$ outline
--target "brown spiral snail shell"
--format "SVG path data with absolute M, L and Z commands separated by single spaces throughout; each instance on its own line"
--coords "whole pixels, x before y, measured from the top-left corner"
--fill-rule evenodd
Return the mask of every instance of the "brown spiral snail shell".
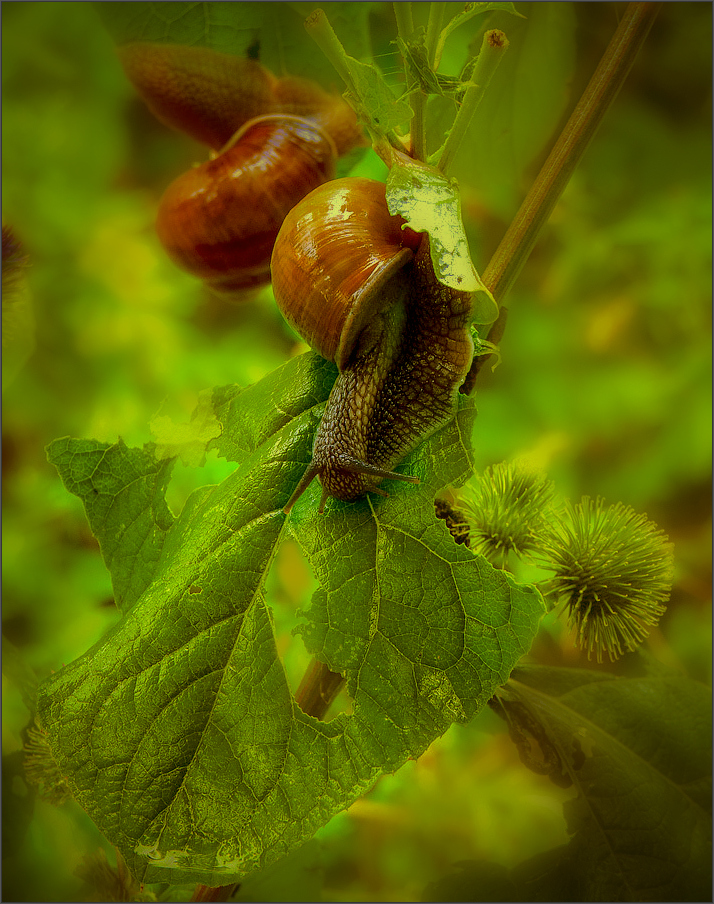
M 404 228 L 404 220 L 388 213 L 383 183 L 354 178 L 335 180 L 312 191 L 286 217 L 273 249 L 271 268 L 275 298 L 286 319 L 315 350 L 337 364 L 339 372 L 315 436 L 311 462 L 284 509 L 287 513 L 317 475 L 322 485 L 321 513 L 329 496 L 348 501 L 370 492 L 387 495 L 378 485 L 386 478 L 417 482 L 417 478 L 393 471 L 404 456 L 454 415 L 458 390 L 468 372 L 474 352 L 470 328 L 472 295 L 438 283 L 430 259 L 428 238 Z
M 330 137 L 314 123 L 299 117 L 280 114 L 255 118 L 244 125 L 221 154 L 182 174 L 166 190 L 159 204 L 156 227 L 159 238 L 174 262 L 184 270 L 204 280 L 208 287 L 220 293 L 237 293 L 269 282 L 271 252 L 283 219 L 299 200 L 319 185 L 334 177 L 336 150 Z
M 158 235 L 176 265 L 205 281 L 207 287 L 238 302 L 251 296 L 249 290 L 268 283 L 272 245 L 285 215 L 308 191 L 334 177 L 336 159 L 365 142 L 355 114 L 342 97 L 328 92 L 312 80 L 293 76 L 277 77 L 256 60 L 241 58 L 200 47 L 140 42 L 123 45 L 118 52 L 126 73 L 158 120 L 182 131 L 215 150 L 214 158 L 182 174 L 168 187 L 160 202 L 157 220 Z

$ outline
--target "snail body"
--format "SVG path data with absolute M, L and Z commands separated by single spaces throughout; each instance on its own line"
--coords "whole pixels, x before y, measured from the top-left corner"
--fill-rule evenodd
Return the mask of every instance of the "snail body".
M 230 145 L 221 154 L 182 174 L 168 187 L 160 201 L 156 224 L 158 236 L 174 262 L 183 269 L 204 280 L 210 288 L 220 293 L 238 292 L 267 283 L 270 278 L 270 259 L 273 245 L 285 216 L 303 196 L 334 176 L 336 155 L 334 143 L 317 125 L 297 116 L 274 115 L 255 118 L 241 128 Z
M 312 460 L 284 510 L 288 511 L 317 475 L 322 485 L 321 512 L 329 495 L 348 502 L 370 491 L 386 495 L 379 485 L 385 478 L 419 482 L 416 478 L 392 471 L 404 456 L 454 415 L 457 392 L 469 369 L 474 351 L 469 327 L 472 313 L 471 294 L 448 288 L 437 281 L 431 264 L 427 239 L 403 227 L 402 219 L 388 215 L 384 185 L 370 180 L 348 179 L 334 181 L 312 192 L 288 215 L 278 236 L 272 256 L 273 288 L 277 302 L 287 319 L 316 351 L 336 362 L 339 372 L 315 436 Z M 361 226 L 373 223 L 373 238 L 364 240 Z M 345 236 L 353 231 L 357 237 L 352 245 Z
M 117 51 L 126 75 L 159 121 L 188 135 L 219 152 L 240 127 L 255 117 L 282 113 L 310 118 L 331 136 L 340 155 L 365 142 L 355 114 L 340 96 L 331 94 L 309 79 L 290 76 L 278 78 L 257 60 L 221 53 L 208 48 L 146 42 L 134 42 L 121 46 Z

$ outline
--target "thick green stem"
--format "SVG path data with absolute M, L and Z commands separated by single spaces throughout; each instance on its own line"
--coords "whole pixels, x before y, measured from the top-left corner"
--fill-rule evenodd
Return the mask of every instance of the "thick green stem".
M 510 44 L 504 33 L 497 29 L 485 32 L 483 39 L 481 49 L 471 77 L 471 85 L 466 92 L 438 162 L 438 170 L 448 175 L 457 153 L 485 91 L 504 54 Z
M 412 2 L 394 2 L 393 7 L 397 24 L 399 37 L 406 42 L 412 34 L 414 29 L 413 23 L 412 6 Z
M 411 101 L 414 114 L 411 126 L 411 147 L 413 156 L 419 161 L 426 161 L 427 156 L 426 128 L 425 123 L 426 115 L 427 95 L 421 90 L 412 90 Z M 431 2 L 427 29 L 426 44 L 427 64 L 435 70 L 435 56 L 444 14 L 444 4 L 439 2 Z
M 341 77 L 349 90 L 357 99 L 359 96 L 348 68 L 345 63 L 345 53 L 344 48 L 322 9 L 315 9 L 305 21 L 305 27 L 308 33 L 315 41 Z
M 322 9 L 315 9 L 305 21 L 305 27 L 308 33 L 315 41 L 341 77 L 347 86 L 349 97 L 347 98 L 360 116 L 360 109 L 364 112 L 369 111 L 369 105 L 365 101 L 353 79 L 346 61 L 347 55 L 342 44 L 334 31 Z M 391 146 L 404 152 L 404 144 L 392 130 L 385 134 Z M 389 159 L 390 154 L 381 153 L 380 155 Z M 375 150 L 380 153 L 379 149 L 375 145 Z
M 406 66 L 407 87 L 409 94 L 409 98 L 413 113 L 410 129 L 410 145 L 413 156 L 420 160 L 426 160 L 426 147 L 424 121 L 424 117 L 426 97 L 422 93 L 416 80 L 410 70 Z M 399 37 L 406 45 L 410 39 L 414 30 L 412 10 L 412 4 L 408 2 L 394 2 L 393 6 L 397 23 Z
M 614 100 L 626 78 L 659 10 L 661 3 L 630 3 L 595 72 L 482 276 L 483 281 L 498 303 L 502 303 L 525 263 L 543 227 L 594 135 L 607 110 Z M 478 373 L 488 359 L 488 355 L 476 358 L 462 389 L 466 394 L 472 390 Z M 491 330 L 498 328 L 498 320 Z M 492 342 L 490 331 L 487 337 Z
M 413 116 L 410 130 L 411 148 L 412 156 L 419 161 L 426 161 L 426 144 L 425 121 L 426 96 L 417 86 L 411 95 L 411 103 L 413 111 Z
M 440 37 L 443 20 L 445 13 L 444 3 L 440 2 L 431 2 L 430 7 L 429 16 L 427 25 L 426 44 L 427 60 L 429 65 L 434 67 L 436 54 L 436 50 Z

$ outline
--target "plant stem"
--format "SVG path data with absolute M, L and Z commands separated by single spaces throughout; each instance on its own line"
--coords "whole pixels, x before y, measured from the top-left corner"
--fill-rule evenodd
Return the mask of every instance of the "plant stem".
M 337 695 L 344 681 L 343 676 L 330 670 L 327 666 L 314 657 L 304 675 L 296 695 L 296 701 L 304 713 L 322 719 Z
M 607 110 L 614 100 L 626 78 L 659 10 L 661 3 L 630 3 L 595 72 L 482 276 L 483 281 L 498 303 L 502 303 L 525 263 L 542 229 L 594 135 Z M 462 388 L 463 393 L 471 393 L 477 375 L 490 356 L 477 357 Z M 499 325 L 500 317 L 486 337 L 491 341 L 491 334 Z
M 315 41 L 346 84 L 350 103 L 360 116 L 360 107 L 364 113 L 369 110 L 369 105 L 364 103 L 364 99 L 353 79 L 349 67 L 346 62 L 347 54 L 322 9 L 315 9 L 305 21 L 305 27 L 308 33 Z M 391 146 L 400 151 L 404 152 L 404 145 L 396 133 L 390 130 L 385 136 Z M 374 145 L 375 152 L 380 153 L 379 149 Z M 387 154 L 387 160 L 392 156 Z
M 437 168 L 447 176 L 483 95 L 509 44 L 505 34 L 496 28 L 484 34 L 481 48 L 471 78 L 472 83 L 465 94 L 450 132 L 446 140 Z
M 427 150 L 426 152 L 425 115 L 426 97 L 419 87 L 415 85 L 411 89 L 410 100 L 413 112 L 413 116 L 410 128 L 410 143 L 412 156 L 419 161 L 426 161 Z
M 443 2 L 431 2 L 427 27 L 426 40 L 426 45 L 427 61 L 430 66 L 434 67 L 437 47 L 441 31 L 442 24 L 445 11 Z
M 359 100 L 359 96 L 348 68 L 345 63 L 345 53 L 344 48 L 322 9 L 315 9 L 305 21 L 305 27 L 308 33 L 315 41 L 342 78 L 350 92 Z
M 414 114 L 411 125 L 411 147 L 413 156 L 419 161 L 426 161 L 427 157 L 425 118 L 427 95 L 414 83 L 410 85 L 412 106 Z M 435 70 L 434 60 L 444 14 L 443 2 L 431 2 L 430 7 L 425 48 L 427 56 L 427 64 Z
M 228 902 L 238 887 L 238 883 L 233 883 L 229 885 L 213 887 L 200 884 L 197 884 L 191 898 L 191 902 Z
M 426 148 L 424 122 L 425 97 L 408 66 L 405 66 L 408 93 L 413 115 L 410 127 L 410 146 L 413 156 L 422 161 L 426 159 Z M 393 6 L 397 23 L 399 37 L 406 45 L 411 37 L 414 30 L 411 2 L 394 2 Z
M 392 3 L 396 19 L 399 37 L 406 42 L 412 35 L 414 28 L 413 23 L 412 2 L 398 2 Z

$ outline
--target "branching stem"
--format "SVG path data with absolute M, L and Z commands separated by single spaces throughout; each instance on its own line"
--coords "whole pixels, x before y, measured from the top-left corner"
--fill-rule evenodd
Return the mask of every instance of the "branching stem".
M 410 145 L 413 156 L 419 160 L 426 160 L 426 150 L 424 118 L 426 99 L 409 67 L 406 67 L 407 88 L 409 93 L 409 100 L 413 113 L 410 129 Z M 406 44 L 412 36 L 414 29 L 412 10 L 412 4 L 408 2 L 394 2 L 393 6 L 397 23 L 399 37 Z
M 445 13 L 445 5 L 441 2 L 432 2 L 430 6 L 426 37 L 426 47 L 427 59 L 429 66 L 434 67 L 436 54 L 436 50 L 440 37 L 443 20 Z
M 313 38 L 345 83 L 349 91 L 358 99 L 359 95 L 348 68 L 345 64 L 344 58 L 345 54 L 344 48 L 322 9 L 315 9 L 305 22 L 305 27 L 309 35 Z
M 485 91 L 504 54 L 510 44 L 504 33 L 496 28 L 484 34 L 481 48 L 471 78 L 472 83 L 465 94 L 438 162 L 438 169 L 447 176 L 457 153 Z
M 399 36 L 405 42 L 409 39 L 414 29 L 413 23 L 412 2 L 400 2 L 397 0 L 393 5 Z
M 308 33 L 315 41 L 332 64 L 347 86 L 350 101 L 357 105 L 356 109 L 359 116 L 359 108 L 367 109 L 367 105 L 358 88 L 346 63 L 346 52 L 343 46 L 322 9 L 315 9 L 305 21 L 305 28 Z M 386 137 L 392 147 L 404 152 L 404 145 L 395 132 L 390 130 L 386 133 Z M 379 154 L 379 149 L 375 148 Z
M 525 263 L 542 229 L 594 135 L 607 110 L 615 98 L 626 78 L 659 10 L 661 3 L 630 3 L 596 70 L 482 276 L 483 281 L 498 303 L 502 303 Z M 472 392 L 476 377 L 490 356 L 477 357 L 461 391 L 467 393 Z M 493 342 L 492 332 L 503 325 L 499 317 L 486 338 Z

